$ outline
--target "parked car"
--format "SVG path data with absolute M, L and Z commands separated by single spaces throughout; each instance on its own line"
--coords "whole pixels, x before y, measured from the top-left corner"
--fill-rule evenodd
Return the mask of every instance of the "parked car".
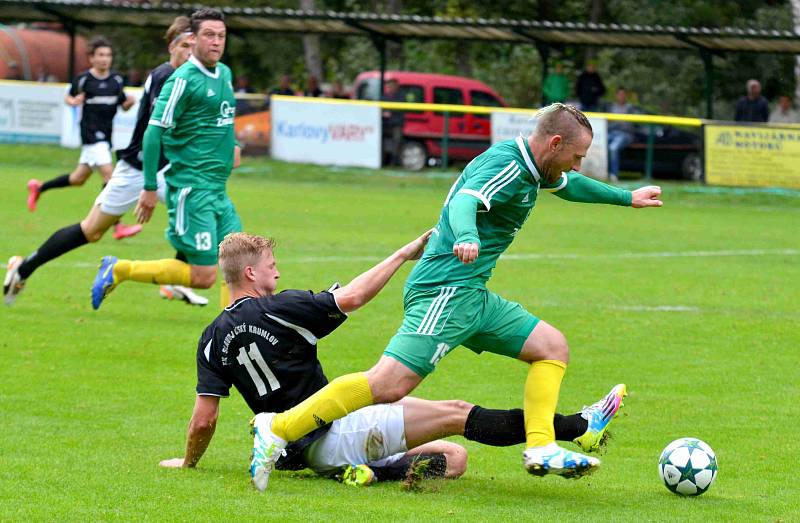
M 653 176 L 661 178 L 673 178 L 697 181 L 702 180 L 703 176 L 702 142 L 699 134 L 666 125 L 654 125 Z M 645 172 L 647 143 L 649 130 L 647 125 L 637 126 L 634 142 L 622 151 L 620 162 L 620 170 Z
M 500 95 L 484 83 L 473 79 L 457 76 L 399 71 L 385 71 L 384 80 L 397 80 L 401 95 L 407 102 L 505 107 L 506 103 Z M 401 149 L 401 164 L 405 169 L 416 170 L 436 163 L 442 155 L 442 141 L 444 126 L 444 113 L 428 111 L 410 111 L 405 113 L 403 132 L 404 139 Z M 450 159 L 469 161 L 489 147 L 491 137 L 490 116 L 464 113 L 450 113 L 448 123 L 448 155 Z M 380 71 L 368 71 L 358 75 L 354 83 L 354 93 L 356 99 L 375 100 L 380 99 Z

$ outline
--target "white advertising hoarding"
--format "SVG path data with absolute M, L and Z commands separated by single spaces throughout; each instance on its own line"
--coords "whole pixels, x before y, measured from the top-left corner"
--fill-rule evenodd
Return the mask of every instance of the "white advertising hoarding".
M 608 179 L 607 136 L 607 121 L 602 118 L 589 118 L 594 134 L 592 143 L 582 164 L 581 172 L 591 177 L 604 180 Z M 533 117 L 533 113 L 493 112 L 491 115 L 492 143 L 516 138 L 520 135 L 527 137 L 536 126 L 536 121 Z
M 271 153 L 273 158 L 287 161 L 329 165 L 381 168 L 381 113 L 378 105 L 352 104 L 320 101 L 309 98 L 294 99 L 273 97 L 270 104 L 271 116 Z
M 133 96 L 137 101 L 128 111 L 124 111 L 119 106 L 113 122 L 112 141 L 112 150 L 124 149 L 129 145 L 135 126 L 140 100 L 143 90 L 139 88 L 133 88 L 127 87 L 125 91 L 126 95 Z M 68 85 L 63 88 L 60 96 L 62 108 L 61 146 L 75 148 L 81 147 L 80 122 L 82 111 L 81 107 L 72 107 L 62 101 L 69 89 Z
M 62 109 L 64 92 L 62 84 L 40 84 L 32 82 L 6 81 L 0 81 L 0 142 L 13 143 L 59 143 L 61 132 Z

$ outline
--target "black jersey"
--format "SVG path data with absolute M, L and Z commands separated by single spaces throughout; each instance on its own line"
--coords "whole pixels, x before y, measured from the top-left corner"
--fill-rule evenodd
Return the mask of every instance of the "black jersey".
M 123 89 L 124 80 L 120 74 L 113 70 L 104 78 L 98 79 L 88 69 L 73 80 L 69 93 L 72 97 L 85 93 L 85 99 L 82 109 L 82 116 L 80 124 L 82 144 L 86 145 L 104 141 L 111 144 L 113 119 L 117 111 L 117 106 L 121 104 L 127 99 Z
M 326 292 L 315 294 L 310 291 L 288 290 L 275 295 L 259 298 L 242 298 L 224 310 L 204 332 L 199 341 L 197 353 L 197 394 L 227 397 L 232 385 L 236 388 L 253 412 L 282 412 L 298 404 L 326 385 L 327 381 L 317 356 L 317 340 L 329 334 L 345 321 L 346 315 L 338 308 L 332 293 Z M 287 447 L 287 455 L 277 464 L 278 468 L 304 468 L 302 461 L 302 450 L 326 432 L 330 426 L 324 426 Z
M 165 62 L 152 71 L 145 81 L 142 97 L 140 98 L 135 127 L 128 147 L 117 152 L 117 157 L 139 170 L 143 170 L 142 161 L 143 157 L 142 152 L 143 136 L 148 124 L 151 112 L 165 82 L 175 70 L 169 62 Z M 168 162 L 162 151 L 159 168 L 160 171 Z

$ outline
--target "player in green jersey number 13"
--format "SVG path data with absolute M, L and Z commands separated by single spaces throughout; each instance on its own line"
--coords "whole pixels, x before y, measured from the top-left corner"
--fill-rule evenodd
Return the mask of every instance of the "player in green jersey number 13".
M 167 189 L 166 199 L 169 222 L 167 237 L 174 248 L 185 255 L 185 259 L 170 259 L 146 261 L 120 260 L 113 256 L 104 257 L 92 288 L 92 305 L 97 310 L 105 297 L 120 283 L 127 280 L 164 285 L 176 285 L 199 288 L 210 288 L 216 280 L 217 246 L 227 233 L 242 231 L 241 221 L 225 190 L 230 171 L 238 161 L 239 150 L 235 143 L 233 121 L 235 105 L 230 69 L 219 61 L 225 49 L 226 29 L 222 12 L 212 9 L 201 9 L 191 16 L 193 52 L 188 61 L 176 70 L 163 87 L 151 116 L 143 141 L 143 171 L 145 182 L 135 213 L 140 224 L 150 220 L 157 201 L 156 173 L 162 148 L 172 167 L 165 177 Z M 221 304 L 227 305 L 227 287 L 223 286 Z

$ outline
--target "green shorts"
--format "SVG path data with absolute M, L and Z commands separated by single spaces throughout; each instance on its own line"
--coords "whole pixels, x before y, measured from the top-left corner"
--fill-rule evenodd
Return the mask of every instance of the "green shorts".
M 185 254 L 190 264 L 207 266 L 216 264 L 218 259 L 218 244 L 229 233 L 242 231 L 242 225 L 234 206 L 224 191 L 214 191 L 191 188 L 192 187 L 179 188 L 167 186 L 168 227 L 165 235 L 175 249 Z
M 524 343 L 540 320 L 517 303 L 509 301 L 485 289 L 478 289 L 444 286 L 427 290 L 406 288 L 404 294 L 405 315 L 402 324 L 385 349 L 384 354 L 402 363 L 423 378 L 433 371 L 437 363 L 453 348 L 462 345 L 477 353 L 486 351 L 514 358 L 518 357 Z

